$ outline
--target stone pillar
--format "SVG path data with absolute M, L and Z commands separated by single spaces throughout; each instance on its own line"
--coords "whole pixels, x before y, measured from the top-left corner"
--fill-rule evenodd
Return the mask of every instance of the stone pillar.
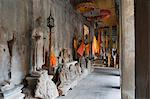
M 122 82 L 121 80 L 122 94 L 122 98 L 120 99 L 135 99 L 135 35 L 134 18 L 134 0 L 122 0 L 121 5 L 122 6 L 121 10 L 122 22 L 121 20 L 122 24 L 121 22 L 122 27 L 121 38 L 121 69 L 122 73 L 121 76 Z

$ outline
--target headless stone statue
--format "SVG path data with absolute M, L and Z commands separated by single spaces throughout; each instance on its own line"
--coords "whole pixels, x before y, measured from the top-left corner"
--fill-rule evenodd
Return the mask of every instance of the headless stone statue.
M 44 43 L 43 38 L 43 31 L 41 25 L 41 17 L 36 20 L 37 27 L 33 30 L 32 35 L 32 46 L 33 44 L 32 48 L 33 46 L 32 51 L 32 59 L 33 71 L 36 71 L 42 69 L 42 65 L 44 64 L 43 59 L 44 58 L 43 55 L 44 54 L 43 51 L 43 41 Z

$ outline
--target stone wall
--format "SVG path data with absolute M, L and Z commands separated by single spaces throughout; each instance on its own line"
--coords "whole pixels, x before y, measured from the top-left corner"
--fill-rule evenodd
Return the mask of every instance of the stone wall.
M 32 2 L 29 0 L 0 0 L 0 82 L 5 81 L 3 80 L 8 80 L 8 71 L 11 65 L 12 76 L 12 81 L 16 83 L 20 83 L 19 82 L 28 71 L 29 62 L 30 48 L 30 42 L 29 44 L 30 38 L 30 32 L 32 25 L 32 18 L 31 14 L 32 8 Z M 12 49 L 12 62 L 11 64 L 9 63 L 10 59 L 10 56 L 8 48 L 7 41 L 11 40 L 13 38 L 13 34 L 14 32 L 14 37 L 16 38 L 14 42 L 14 45 Z
M 121 41 L 121 70 L 122 72 L 121 76 L 122 82 L 121 80 L 122 88 L 122 99 L 135 99 L 135 35 L 134 18 L 134 0 L 122 0 L 122 11 L 121 9 L 122 17 L 122 24 Z
M 8 71 L 10 67 L 9 62 L 10 57 L 7 42 L 13 38 L 13 32 L 16 39 L 15 40 L 14 45 L 12 49 L 12 65 L 11 63 L 12 69 L 11 67 L 12 75 L 12 79 L 15 83 L 19 83 L 29 71 L 32 66 L 31 52 L 32 46 L 32 40 L 31 38 L 32 32 L 36 27 L 36 19 L 40 17 L 41 17 L 42 21 L 42 25 L 41 27 L 43 31 L 43 37 L 47 39 L 42 41 L 45 43 L 45 50 L 48 50 L 49 32 L 49 30 L 47 26 L 47 18 L 50 14 L 50 10 L 51 8 L 52 15 L 54 18 L 55 22 L 55 26 L 53 30 L 52 31 L 52 45 L 54 49 L 56 55 L 58 55 L 58 52 L 60 48 L 72 48 L 72 40 L 74 33 L 77 33 L 78 35 L 82 35 L 82 28 L 83 24 L 85 24 L 90 25 L 90 24 L 86 22 L 84 18 L 78 13 L 74 11 L 68 0 L 0 0 L 0 69 L 0 83 L 5 80 L 8 80 Z M 42 47 L 41 50 L 43 49 Z

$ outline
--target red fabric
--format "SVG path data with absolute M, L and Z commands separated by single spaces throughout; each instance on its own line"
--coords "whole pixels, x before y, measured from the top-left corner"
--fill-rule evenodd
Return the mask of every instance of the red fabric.
M 84 45 L 83 41 L 77 51 L 77 53 L 81 56 L 83 56 L 84 51 L 85 47 L 85 43 Z

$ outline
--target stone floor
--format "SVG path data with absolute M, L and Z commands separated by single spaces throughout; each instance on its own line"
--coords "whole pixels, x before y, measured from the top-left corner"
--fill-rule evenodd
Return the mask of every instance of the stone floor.
M 85 78 L 79 82 L 79 84 L 71 90 L 69 92 L 66 96 L 62 96 L 57 98 L 58 99 L 121 99 L 120 81 L 119 71 L 115 69 L 98 68 L 97 67 L 94 71 Z

